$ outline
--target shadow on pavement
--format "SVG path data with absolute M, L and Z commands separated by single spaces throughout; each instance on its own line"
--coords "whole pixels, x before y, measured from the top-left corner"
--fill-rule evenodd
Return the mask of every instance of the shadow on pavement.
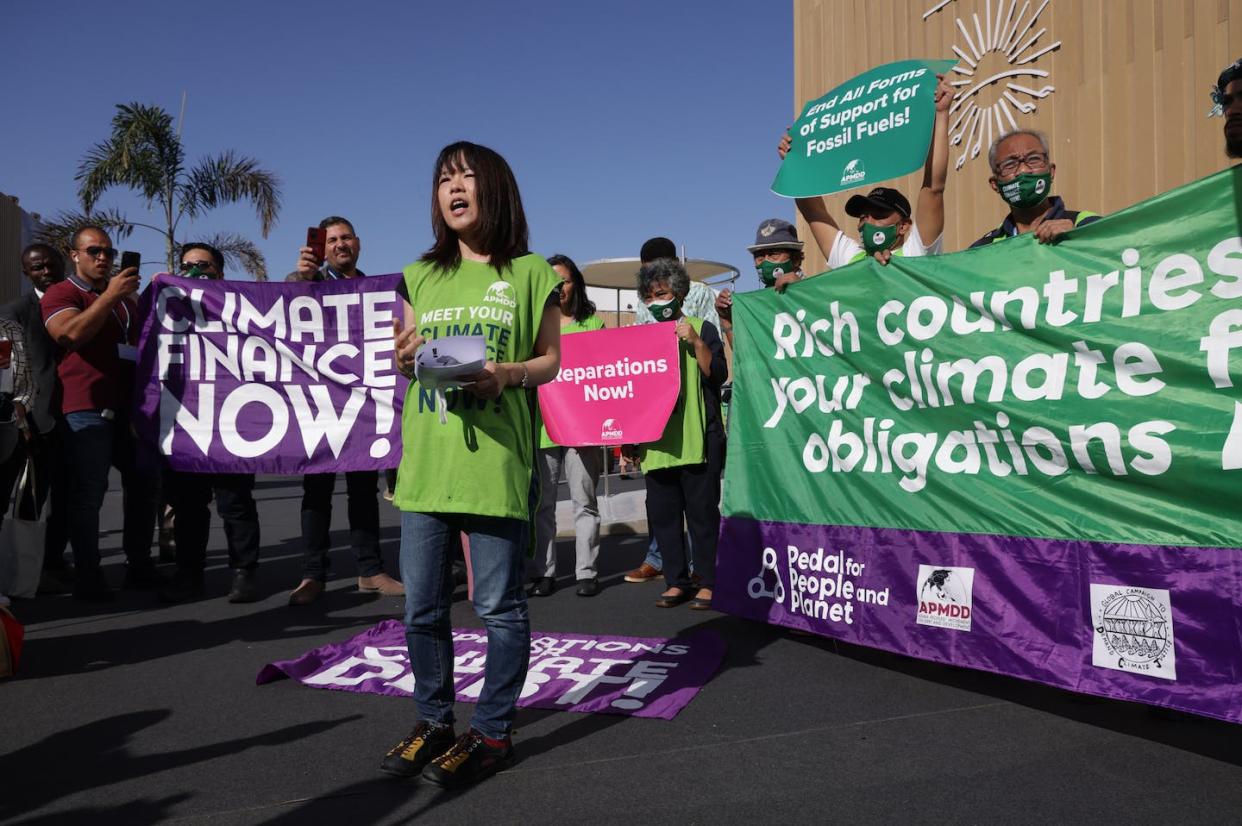
M 69 795 L 220 758 L 233 757 L 249 749 L 287 744 L 363 718 L 363 715 L 352 715 L 335 720 L 305 723 L 247 737 L 213 743 L 179 751 L 137 755 L 130 753 L 130 741 L 138 731 L 163 723 L 173 716 L 169 709 L 126 713 L 53 734 L 38 742 L 0 757 L 0 777 L 6 778 L 5 790 L 0 800 L 0 818 L 34 810 Z M 155 822 L 167 817 L 166 808 L 189 798 L 190 794 L 179 794 L 153 801 L 134 801 L 112 810 L 100 807 L 83 808 L 26 821 L 66 823 L 92 818 L 92 822 L 126 824 Z M 20 784 L 11 781 L 23 778 Z

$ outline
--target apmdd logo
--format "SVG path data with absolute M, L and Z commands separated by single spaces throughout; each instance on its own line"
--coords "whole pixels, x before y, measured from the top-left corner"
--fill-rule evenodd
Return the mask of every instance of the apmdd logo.
M 853 159 L 846 164 L 844 168 L 840 183 L 843 184 L 861 183 L 866 177 L 865 165 L 861 159 Z
M 923 565 L 919 567 L 917 582 L 918 586 L 918 607 L 916 615 L 917 624 L 927 625 L 966 631 L 971 631 L 974 568 Z
M 623 439 L 623 431 L 620 425 L 612 418 L 607 418 L 602 422 L 601 429 L 601 439 L 607 440 L 610 439 Z
M 503 280 L 492 283 L 489 287 L 483 299 L 483 303 L 491 303 L 498 304 L 507 308 L 512 309 L 516 308 L 517 304 L 513 285 Z
M 1091 617 L 1094 634 L 1092 660 L 1094 666 L 1139 673 L 1176 681 L 1174 631 L 1169 592 L 1165 589 L 1152 589 L 1090 583 Z

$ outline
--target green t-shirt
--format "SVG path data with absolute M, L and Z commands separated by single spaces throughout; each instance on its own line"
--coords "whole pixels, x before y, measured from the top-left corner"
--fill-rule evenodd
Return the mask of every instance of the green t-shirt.
M 604 322 L 594 314 L 581 321 L 574 320 L 560 327 L 562 336 L 574 333 L 594 331 L 604 329 Z M 559 446 L 554 442 L 550 438 L 540 416 L 540 448 L 545 449 Z
M 434 392 L 411 380 L 402 412 L 403 452 L 393 504 L 404 511 L 478 514 L 527 520 L 533 456 L 532 397 L 520 388 L 505 388 L 498 400 L 480 400 L 464 389 L 445 389 L 447 424 L 440 424 Z M 503 274 L 490 265 L 463 260 L 454 271 L 437 271 L 430 263 L 418 262 L 404 268 L 404 277 L 419 334 L 428 339 L 476 334 L 487 339 L 487 358 L 497 363 L 531 359 L 543 312 L 561 279 L 542 257 L 532 254 L 516 259 Z
M 692 346 L 680 341 L 681 361 L 681 390 L 678 401 L 669 418 L 662 435 L 658 441 L 641 446 L 640 461 L 644 470 L 656 470 L 687 465 L 701 464 L 706 461 L 704 448 L 706 424 L 706 412 L 702 387 L 703 376 Z M 701 319 L 685 316 L 696 332 L 701 333 L 703 323 Z

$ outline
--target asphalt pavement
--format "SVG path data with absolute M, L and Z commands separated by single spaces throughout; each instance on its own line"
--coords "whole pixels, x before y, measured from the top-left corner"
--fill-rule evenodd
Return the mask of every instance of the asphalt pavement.
M 205 824 L 590 823 L 615 824 L 920 823 L 1238 823 L 1242 819 L 1242 727 L 1188 716 L 1157 715 L 1141 705 L 1088 699 L 1018 680 L 927 663 L 785 631 L 719 614 L 653 607 L 661 585 L 623 583 L 622 574 L 642 560 L 647 537 L 623 522 L 603 541 L 600 595 L 587 599 L 572 592 L 572 540 L 560 542 L 561 590 L 530 605 L 534 630 L 666 638 L 702 628 L 716 629 L 729 644 L 721 670 L 673 721 L 534 710 L 520 710 L 515 741 L 520 761 L 511 769 L 464 793 L 446 793 L 417 781 L 394 781 L 376 771 L 380 760 L 414 723 L 412 699 L 309 689 L 289 680 L 256 687 L 260 667 L 351 636 L 402 611 L 401 599 L 369 597 L 356 591 L 340 479 L 333 534 L 333 578 L 322 602 L 298 609 L 285 604 L 300 571 L 298 480 L 265 478 L 257 489 L 263 532 L 260 603 L 230 606 L 224 598 L 229 578 L 218 520 L 212 522 L 207 597 L 179 606 L 160 606 L 150 592 L 123 591 L 115 604 L 91 607 L 61 596 L 14 603 L 28 635 L 21 675 L 0 683 L 0 822 L 30 824 Z M 106 571 L 120 582 L 120 496 L 113 489 L 104 508 Z M 398 513 L 382 502 L 384 558 L 396 570 Z M 463 597 L 453 605 L 454 626 L 482 627 Z

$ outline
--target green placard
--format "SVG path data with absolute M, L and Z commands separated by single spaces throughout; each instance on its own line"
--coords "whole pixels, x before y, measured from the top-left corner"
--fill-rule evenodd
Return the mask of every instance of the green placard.
M 936 75 L 949 71 L 956 63 L 951 60 L 904 60 L 876 67 L 808 103 L 790 131 L 794 142 L 771 187 L 775 193 L 789 197 L 809 197 L 877 184 L 920 168 L 925 162 L 935 116 L 934 97 L 937 84 Z
M 724 489 L 724 515 L 791 523 L 843 525 L 1160 545 L 1238 547 L 1242 472 L 1242 168 L 1241 164 L 1071 231 L 1056 244 L 1039 244 L 1033 233 L 950 255 L 895 258 L 885 267 L 870 259 L 796 283 L 781 294 L 767 289 L 736 296 L 734 305 L 735 355 L 729 458 Z M 997 198 L 997 220 L 1006 209 Z

